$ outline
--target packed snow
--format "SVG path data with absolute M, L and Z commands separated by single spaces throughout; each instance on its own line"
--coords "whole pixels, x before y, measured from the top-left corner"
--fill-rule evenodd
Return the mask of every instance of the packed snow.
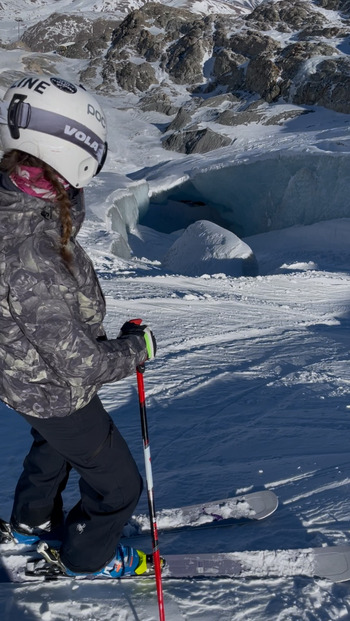
M 161 149 L 159 142 L 160 115 L 133 109 L 134 94 L 122 99 L 100 98 L 108 116 L 110 153 L 105 170 L 86 190 L 88 212 L 79 239 L 94 261 L 107 301 L 106 331 L 113 337 L 127 318 L 142 317 L 158 338 L 157 358 L 146 366 L 145 380 L 156 506 L 159 511 L 261 489 L 271 489 L 279 496 L 280 506 L 270 518 L 238 527 L 221 526 L 160 535 L 160 553 L 211 552 L 256 552 L 257 570 L 267 571 L 277 549 L 287 551 L 278 557 L 279 577 L 164 582 L 166 620 L 171 621 L 347 621 L 350 617 L 350 586 L 304 575 L 311 572 L 309 548 L 350 543 L 350 466 L 349 443 L 350 389 L 349 352 L 350 299 L 349 116 L 315 108 L 283 124 L 234 127 L 234 145 L 206 155 L 184 156 Z M 3 621 L 154 621 L 158 619 L 156 588 L 152 578 L 141 582 L 106 582 L 86 583 L 70 580 L 51 584 L 0 584 L 0 614 Z M 26 423 L 6 406 L 0 406 L 3 427 L 0 442 L 0 516 L 9 519 L 14 487 L 31 438 Z M 135 376 L 101 390 L 101 397 L 128 442 L 142 472 L 144 465 Z M 252 255 L 257 265 L 257 275 L 232 275 L 228 267 L 210 270 L 196 235 L 188 245 L 185 233 L 194 222 L 211 220 L 220 231 L 217 246 L 211 245 L 211 256 L 225 252 L 225 260 L 237 261 L 231 251 L 240 248 L 240 259 Z M 11 71 L 23 71 L 24 50 L 0 50 L 2 73 L 9 80 Z M 48 54 L 57 72 L 74 81 L 77 62 Z M 77 479 L 73 476 L 64 496 L 67 509 L 78 499 Z M 150 552 L 150 535 L 144 534 L 129 541 Z M 164 261 L 175 244 L 182 263 Z M 136 512 L 147 516 L 147 498 L 144 492 Z M 42 1 L 33 7 L 47 16 L 49 6 Z M 93 2 L 74 1 L 71 6 L 93 8 Z M 295 559 L 292 550 L 305 548 L 305 553 Z M 244 9 L 257 3 L 236 1 Z M 9 8 L 8 21 L 17 27 Z M 176 510 L 167 514 L 176 523 Z M 61 10 L 66 0 L 54 4 Z

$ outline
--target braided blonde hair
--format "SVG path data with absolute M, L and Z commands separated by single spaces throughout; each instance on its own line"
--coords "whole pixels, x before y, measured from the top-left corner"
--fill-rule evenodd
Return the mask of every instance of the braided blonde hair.
M 56 193 L 55 201 L 59 208 L 59 212 L 61 228 L 60 250 L 60 254 L 65 264 L 69 267 L 72 262 L 72 255 L 68 247 L 68 243 L 70 239 L 72 230 L 71 207 L 71 202 L 66 189 L 60 181 L 58 176 L 53 168 L 38 158 L 18 150 L 12 150 L 5 153 L 0 163 L 0 170 L 10 175 L 16 171 L 17 166 L 23 165 L 26 166 L 38 167 L 42 169 L 44 178 L 51 183 Z

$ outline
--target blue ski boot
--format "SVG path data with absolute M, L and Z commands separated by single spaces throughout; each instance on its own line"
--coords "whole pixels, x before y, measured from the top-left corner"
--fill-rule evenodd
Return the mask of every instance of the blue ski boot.
M 134 576 L 153 573 L 152 555 L 148 555 L 143 552 L 132 547 L 119 544 L 117 547 L 115 556 L 108 564 L 98 571 L 94 572 L 75 572 L 67 568 L 62 562 L 58 550 L 50 547 L 46 542 L 43 541 L 38 544 L 37 550 L 53 570 L 70 577 L 85 578 L 101 577 L 108 578 L 122 578 L 126 576 Z
M 51 545 L 58 544 L 61 538 L 62 532 L 61 533 L 62 527 L 53 528 L 50 520 L 36 527 L 31 527 L 25 524 L 14 523 L 10 523 L 0 519 L 0 544 L 7 543 L 13 543 L 25 545 L 32 545 L 42 540 L 49 541 Z

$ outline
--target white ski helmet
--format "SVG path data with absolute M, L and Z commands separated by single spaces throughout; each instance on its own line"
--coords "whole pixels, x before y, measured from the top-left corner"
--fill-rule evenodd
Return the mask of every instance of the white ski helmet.
M 106 130 L 105 117 L 99 103 L 81 86 L 75 85 L 59 77 L 33 76 L 25 76 L 12 85 L 5 94 L 2 109 L 0 132 L 3 147 L 5 151 L 12 149 L 20 150 L 39 158 L 52 167 L 75 188 L 84 187 L 102 169 L 107 153 Z

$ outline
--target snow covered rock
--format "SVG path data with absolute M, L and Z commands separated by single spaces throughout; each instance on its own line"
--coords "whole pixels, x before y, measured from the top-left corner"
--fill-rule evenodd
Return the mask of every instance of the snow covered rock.
M 205 128 L 205 129 L 182 131 L 172 133 L 162 141 L 162 146 L 166 149 L 188 154 L 195 153 L 204 153 L 223 147 L 228 146 L 232 144 L 232 139 L 226 136 L 221 135 L 213 131 L 209 128 Z
M 168 116 L 172 116 L 178 112 L 178 107 L 172 103 L 170 96 L 160 87 L 155 87 L 148 90 L 142 98 L 141 98 L 139 103 L 140 109 L 146 112 L 149 111 L 155 111 L 164 114 Z
M 202 19 L 197 17 L 188 11 L 171 7 L 156 3 L 146 3 L 142 8 L 130 12 L 123 22 L 115 28 L 112 37 L 111 45 L 106 57 L 103 70 L 105 88 L 110 88 L 110 83 L 115 77 L 118 84 L 126 90 L 132 90 L 125 79 L 121 84 L 119 74 L 114 73 L 120 62 L 125 62 L 130 56 L 129 70 L 131 70 L 132 58 L 135 65 L 139 65 L 141 58 L 145 60 L 149 68 L 153 70 L 151 63 L 157 62 L 173 76 L 175 82 L 185 83 L 194 81 L 194 76 L 200 80 L 202 76 L 202 62 L 206 47 L 201 38 L 203 34 Z M 147 90 L 151 84 L 145 84 L 143 91 Z M 153 84 L 158 82 L 154 79 Z
M 31 51 L 38 52 L 48 52 L 57 51 L 64 56 L 74 58 L 93 58 L 108 46 L 112 31 L 117 26 L 117 21 L 112 19 L 91 19 L 82 15 L 72 15 L 56 13 L 52 13 L 49 17 L 26 29 L 21 38 L 21 42 L 25 44 Z
M 206 54 L 210 52 L 212 48 L 212 30 L 213 18 L 210 16 L 193 24 L 192 28 L 184 35 L 179 37 L 168 49 L 166 62 L 162 63 L 163 66 L 168 72 L 176 84 L 190 84 L 203 82 L 203 66 Z
M 271 37 L 249 29 L 240 33 L 232 35 L 229 42 L 230 49 L 237 54 L 241 54 L 249 58 L 255 58 L 262 54 L 272 54 L 280 48 L 280 44 Z
M 315 67 L 309 68 L 302 77 L 294 97 L 295 104 L 320 105 L 329 108 L 341 113 L 350 114 L 350 63 L 348 58 L 339 57 L 341 58 L 324 58 L 319 61 Z
M 246 88 L 250 91 L 256 92 L 264 98 L 267 102 L 271 102 L 279 96 L 280 92 L 279 79 L 280 75 L 280 71 L 276 64 L 267 55 L 263 54 L 257 58 L 251 60 L 248 66 L 246 74 Z
M 139 105 L 171 116 L 185 103 L 178 99 L 183 84 L 199 109 L 201 98 L 209 99 L 219 93 L 228 96 L 236 96 L 244 103 L 253 95 L 258 95 L 270 104 L 282 97 L 285 101 L 298 105 L 319 105 L 349 114 L 350 61 L 342 46 L 346 45 L 348 30 L 344 16 L 349 12 L 350 0 L 319 0 L 315 3 L 302 0 L 271 0 L 242 2 L 246 9 L 242 12 L 227 7 L 225 14 L 203 10 L 194 12 L 189 8 L 198 3 L 176 1 L 168 4 L 159 2 L 130 3 L 130 13 L 123 19 L 116 19 L 114 13 L 106 11 L 103 17 L 95 18 L 93 12 L 53 13 L 37 24 L 29 26 L 21 36 L 21 43 L 33 52 L 42 53 L 55 52 L 68 58 L 86 59 L 87 63 L 81 71 L 81 80 L 104 94 L 112 94 L 121 89 L 144 99 Z M 176 119 L 177 129 L 196 130 L 205 128 L 199 115 L 195 118 L 191 110 L 192 122 L 182 110 L 180 117 Z M 162 146 L 184 153 L 193 153 L 180 144 L 182 136 L 175 135 Z M 339 16 L 327 15 L 327 9 L 341 12 Z
M 128 91 L 136 94 L 139 92 L 143 93 L 144 92 L 153 85 L 158 84 L 158 81 L 156 77 L 155 72 L 151 64 L 147 62 L 137 63 L 129 61 L 123 61 L 115 65 L 115 78 L 121 88 Z
M 280 32 L 290 32 L 294 30 L 298 30 L 304 28 L 308 25 L 320 26 L 324 24 L 326 20 L 320 13 L 313 10 L 312 5 L 302 0 L 295 0 L 291 3 L 290 0 L 281 0 L 276 2 L 266 2 L 258 5 L 246 19 L 250 23 L 255 25 L 261 30 L 269 31 L 275 28 Z
M 204 220 L 199 220 L 189 226 L 170 248 L 162 260 L 162 267 L 167 270 L 189 276 L 200 276 L 205 273 L 209 274 L 224 273 L 231 276 L 257 275 L 257 262 L 250 247 L 231 232 L 211 222 Z
M 178 111 L 175 118 L 173 120 L 167 128 L 167 130 L 176 131 L 183 129 L 186 125 L 192 122 L 192 117 L 189 111 L 183 106 L 178 110 Z
M 316 4 L 323 8 L 331 10 L 338 10 L 345 15 L 349 15 L 350 11 L 350 4 L 349 0 L 315 0 L 315 4 Z

